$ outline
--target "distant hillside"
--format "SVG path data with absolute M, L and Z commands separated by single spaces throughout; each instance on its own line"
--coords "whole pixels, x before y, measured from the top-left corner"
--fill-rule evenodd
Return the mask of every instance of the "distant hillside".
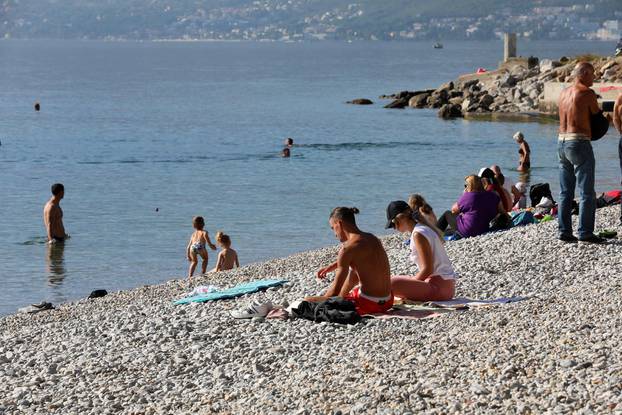
M 622 19 L 622 0 L 495 0 L 244 0 L 0 0 L 0 37 L 11 38 L 164 39 L 248 39 L 252 40 L 353 39 L 372 39 L 491 38 L 500 30 L 516 30 L 533 38 L 585 37 L 587 33 L 595 32 L 605 20 Z M 547 7 L 564 7 L 564 11 L 546 10 Z

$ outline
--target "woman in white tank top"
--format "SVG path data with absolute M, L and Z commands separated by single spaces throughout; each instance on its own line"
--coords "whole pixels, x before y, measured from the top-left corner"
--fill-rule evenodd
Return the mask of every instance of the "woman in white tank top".
M 393 201 L 387 208 L 387 228 L 395 228 L 398 232 L 411 233 L 410 246 L 410 260 L 418 266 L 418 273 L 413 276 L 395 276 L 391 278 L 392 290 L 395 296 L 416 301 L 439 301 L 448 300 L 454 297 L 456 275 L 445 249 L 442 234 L 437 228 L 417 212 L 413 212 L 407 203 L 403 201 Z

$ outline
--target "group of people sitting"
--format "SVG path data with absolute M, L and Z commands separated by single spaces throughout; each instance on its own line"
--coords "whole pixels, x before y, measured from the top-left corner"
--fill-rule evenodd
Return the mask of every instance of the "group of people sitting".
M 489 168 L 482 168 L 478 175 L 470 175 L 465 177 L 464 192 L 451 209 L 443 213 L 435 223 L 440 230 L 453 235 L 457 238 L 478 236 L 491 230 L 506 228 L 510 224 L 511 219 L 508 213 L 515 209 L 525 208 L 527 204 L 526 191 L 526 185 L 520 182 L 515 185 L 506 179 L 498 166 L 494 165 Z
M 510 189 L 504 188 L 504 178 L 497 165 L 481 170 L 479 175 L 470 175 L 465 178 L 464 193 L 449 211 L 437 218 L 432 208 L 421 195 L 411 195 L 408 202 L 400 200 L 389 203 L 386 210 L 387 221 L 386 228 L 392 228 L 399 232 L 409 234 L 409 259 L 417 266 L 418 274 L 391 276 L 388 257 L 380 240 L 372 234 L 361 231 L 356 224 L 355 215 L 360 212 L 357 208 L 337 207 L 330 214 L 329 223 L 336 237 L 342 244 L 336 261 L 318 271 L 317 277 L 322 279 L 332 272 L 336 274 L 330 286 L 322 296 L 308 297 L 307 301 L 320 302 L 337 296 L 353 302 L 359 315 L 387 312 L 393 305 L 395 297 L 416 301 L 440 301 L 452 299 L 455 294 L 456 274 L 444 246 L 446 233 L 457 234 L 461 237 L 477 236 L 490 230 L 490 223 L 502 216 L 509 217 L 508 212 L 525 198 L 524 192 L 511 185 Z

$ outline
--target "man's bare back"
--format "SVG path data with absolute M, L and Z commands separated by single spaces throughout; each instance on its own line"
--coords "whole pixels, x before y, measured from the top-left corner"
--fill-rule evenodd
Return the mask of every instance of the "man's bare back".
M 599 109 L 595 92 L 589 88 L 593 83 L 593 68 L 590 74 L 584 79 L 575 81 L 575 83 L 562 91 L 558 102 L 560 123 L 559 134 L 574 133 L 583 135 L 590 138 L 592 137 L 590 122 L 590 116 L 598 112 Z
M 379 239 L 370 233 L 360 233 L 360 234 L 345 242 L 339 253 L 337 263 L 347 264 L 358 278 L 358 285 L 363 293 L 369 296 L 376 297 L 384 297 L 390 294 L 391 290 L 390 277 L 390 268 L 388 258 L 383 246 Z M 354 287 L 349 287 L 345 284 L 340 294 L 346 295 Z M 356 286 L 357 281 L 350 281 Z

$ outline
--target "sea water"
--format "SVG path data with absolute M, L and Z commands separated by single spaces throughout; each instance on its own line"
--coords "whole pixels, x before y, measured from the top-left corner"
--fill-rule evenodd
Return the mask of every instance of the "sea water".
M 429 42 L 281 43 L 191 43 L 56 41 L 0 41 L 0 314 L 12 313 L 20 306 L 46 299 L 55 303 L 86 297 L 93 289 L 118 290 L 185 276 L 188 264 L 185 251 L 195 214 L 203 216 L 212 241 L 217 230 L 229 233 L 242 265 L 336 243 L 326 219 L 334 206 L 356 206 L 362 211 L 357 219 L 363 230 L 384 234 L 386 204 L 415 192 L 423 194 L 439 214 L 451 206 L 463 190 L 463 178 L 482 167 L 498 163 L 509 177 L 517 181 L 518 148 L 511 135 L 521 129 L 532 149 L 531 183 L 548 182 L 557 189 L 556 124 L 440 120 L 434 110 L 386 110 L 377 96 L 398 91 L 432 88 L 480 67 L 494 69 L 502 57 L 502 42 L 446 42 L 443 50 L 435 50 Z M 63 182 L 66 190 L 62 204 L 66 229 L 72 237 L 63 247 L 48 247 L 41 214 L 54 182 Z M 613 42 L 534 42 L 519 44 L 520 54 L 554 58 L 588 52 L 611 54 Z M 594 145 L 597 159 L 597 192 L 618 186 L 617 137 L 612 133 Z M 296 140 L 289 160 L 279 157 L 286 136 Z M 372 98 L 376 105 L 363 107 L 344 104 L 352 98 Z M 210 268 L 215 265 L 216 254 L 210 251 Z M 35 101 L 41 102 L 41 112 L 33 111 Z

